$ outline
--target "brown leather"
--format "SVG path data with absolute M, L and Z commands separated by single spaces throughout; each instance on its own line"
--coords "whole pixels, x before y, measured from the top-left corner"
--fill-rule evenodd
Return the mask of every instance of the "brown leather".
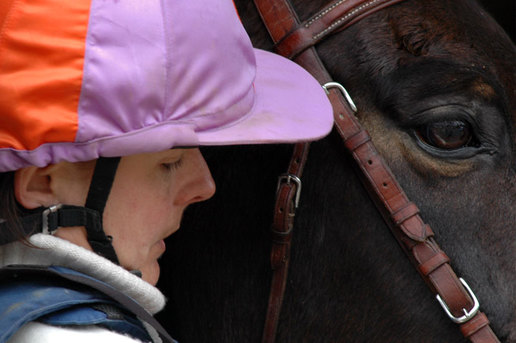
M 406 206 L 400 209 L 392 214 L 391 217 L 393 221 L 396 225 L 400 225 L 407 220 L 412 217 L 418 214 L 419 214 L 419 210 L 415 204 L 413 203 L 408 203 Z M 416 237 L 416 240 L 420 240 L 420 241 L 425 239 L 428 237 L 423 236 L 421 237 Z M 388 185 L 382 185 L 385 187 Z
M 421 219 L 417 206 L 410 201 L 379 154 L 367 132 L 363 129 L 340 91 L 332 88 L 328 93 L 333 107 L 336 128 L 361 171 L 361 178 L 372 199 L 396 238 L 431 290 L 440 296 L 455 317 L 464 316 L 464 308 L 468 311 L 474 306 L 473 301 L 451 267 L 448 258 L 435 242 L 431 228 Z M 313 32 L 308 29 L 318 32 L 316 41 L 344 25 L 348 25 L 379 9 L 401 1 L 349 0 L 337 1 L 307 21 L 304 27 L 300 28 L 299 21 L 288 0 L 254 0 L 275 44 L 281 42 L 278 46 L 278 51 L 288 56 L 296 56 L 294 61 L 305 68 L 323 85 L 332 80 L 319 58 L 313 46 L 314 42 Z M 482 313 L 478 313 L 461 327 L 464 335 L 475 343 L 499 342 Z M 263 343 L 274 342 L 274 335 L 268 331 L 263 338 Z M 267 317 L 266 327 L 271 326 L 277 327 L 277 323 L 270 323 Z
M 294 151 L 286 174 L 280 176 L 276 198 L 272 228 L 272 237 L 271 266 L 273 271 L 266 318 L 263 335 L 262 339 L 264 343 L 269 342 L 273 342 L 276 335 L 276 331 L 284 295 L 290 258 L 290 253 L 293 224 L 297 204 L 296 201 L 297 193 L 300 192 L 299 185 L 295 182 L 290 180 L 289 177 L 296 177 L 301 180 L 302 172 L 308 156 L 309 147 L 309 143 L 299 143 L 294 146 Z
M 351 152 L 362 173 L 361 177 L 372 198 L 396 237 L 416 267 L 426 263 L 437 255 L 441 254 L 441 250 L 431 238 L 431 232 L 428 225 L 421 219 L 416 208 L 409 200 L 395 179 L 392 173 L 381 157 L 371 141 L 369 141 Z M 470 310 L 473 306 L 473 302 L 451 268 L 449 264 L 445 263 L 434 270 L 428 275 L 421 274 L 430 288 L 441 296 L 450 309 L 451 313 L 458 317 L 463 316 L 463 308 Z M 334 107 L 336 128 L 345 142 L 348 137 L 352 137 L 358 132 L 363 131 L 358 121 L 349 108 L 345 100 L 337 90 L 332 90 L 329 95 Z M 412 215 L 402 220 L 391 220 L 407 209 L 412 209 Z M 324 83 L 330 80 L 323 80 Z
M 450 262 L 449 258 L 445 253 L 441 251 L 441 252 L 435 255 L 424 263 L 419 265 L 418 268 L 419 271 L 422 275 L 427 276 L 444 264 Z
M 445 262 L 429 271 L 428 267 L 444 254 L 432 238 L 433 234 L 430 228 L 421 218 L 416 207 L 409 200 L 395 179 L 392 173 L 381 157 L 371 141 L 367 141 L 351 152 L 362 173 L 361 177 L 365 186 L 393 233 L 432 291 L 440 296 L 448 306 L 452 314 L 458 318 L 464 315 L 463 309 L 470 310 L 473 306 L 473 301 L 453 271 L 449 263 Z M 336 128 L 345 142 L 359 132 L 364 131 L 348 106 L 344 97 L 336 90 L 331 90 L 330 98 L 334 107 Z M 484 336 L 475 335 L 476 342 L 499 342 L 489 326 L 483 328 Z M 312 50 L 308 50 L 300 56 L 312 54 Z M 329 79 L 322 79 L 321 83 L 329 82 Z
M 334 2 L 309 19 L 300 24 L 277 43 L 275 47 L 276 52 L 288 58 L 292 59 L 308 48 L 313 46 L 326 37 L 337 30 L 341 30 L 349 26 L 367 16 L 379 10 L 405 0 L 340 0 Z
M 499 340 L 497 338 L 489 327 L 489 321 L 484 313 L 479 312 L 479 314 L 469 321 L 461 326 L 461 331 L 465 337 L 469 338 L 471 342 L 475 343 L 490 342 L 495 342 Z
M 349 151 L 353 151 L 355 150 L 362 145 L 370 141 L 371 137 L 370 136 L 366 130 L 363 130 L 354 135 L 346 140 L 344 143 L 346 147 Z
M 299 20 L 296 13 L 292 7 L 289 1 L 284 1 L 254 0 L 254 2 L 262 19 L 268 31 L 270 36 L 275 44 L 277 43 L 290 32 L 296 28 L 299 22 Z

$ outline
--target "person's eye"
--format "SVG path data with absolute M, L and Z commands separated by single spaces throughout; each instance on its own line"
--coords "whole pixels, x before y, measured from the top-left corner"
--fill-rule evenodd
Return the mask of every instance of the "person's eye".
M 181 157 L 179 160 L 172 162 L 161 163 L 161 167 L 167 171 L 171 171 L 179 169 L 182 165 L 183 164 L 183 160 Z

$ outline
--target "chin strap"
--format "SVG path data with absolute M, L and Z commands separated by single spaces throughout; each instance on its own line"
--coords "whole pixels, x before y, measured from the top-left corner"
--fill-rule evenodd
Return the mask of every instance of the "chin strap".
M 67 205 L 55 205 L 48 208 L 39 208 L 24 216 L 20 220 L 20 224 L 27 236 L 40 232 L 52 235 L 58 228 L 62 227 L 83 226 L 87 229 L 89 244 L 97 247 L 96 253 L 105 257 L 118 264 L 118 262 L 109 238 L 103 233 L 101 217 L 98 211 L 84 207 Z M 96 239 L 94 245 L 90 239 L 90 235 Z M 5 244 L 10 242 L 10 240 L 0 242 L 0 245 Z M 6 223 L 0 224 L 0 230 L 2 230 Z M 109 249 L 113 251 L 113 255 L 111 257 Z
M 112 237 L 106 235 L 103 228 L 103 213 L 117 169 L 120 159 L 119 157 L 111 158 L 106 158 L 102 157 L 97 160 L 93 176 L 91 182 L 85 206 L 55 205 L 48 208 L 38 208 L 34 210 L 24 210 L 25 214 L 20 219 L 20 223 L 27 237 L 35 233 L 40 232 L 47 234 L 53 234 L 59 227 L 85 226 L 87 234 L 87 239 L 92 248 L 95 253 L 108 259 L 114 263 L 119 264 L 118 258 L 112 245 Z M 7 237 L 0 236 L 0 245 L 6 244 L 15 240 Z M 7 222 L 0 222 L 0 230 L 6 231 Z
M 91 209 L 98 213 L 98 225 L 90 226 L 86 226 L 87 238 L 94 252 L 110 260 L 115 264 L 119 264 L 119 262 L 112 244 L 112 237 L 106 235 L 103 229 L 103 213 L 116 173 L 120 161 L 120 157 L 111 157 L 113 158 L 100 157 L 97 161 L 91 182 L 85 206 L 87 210 Z

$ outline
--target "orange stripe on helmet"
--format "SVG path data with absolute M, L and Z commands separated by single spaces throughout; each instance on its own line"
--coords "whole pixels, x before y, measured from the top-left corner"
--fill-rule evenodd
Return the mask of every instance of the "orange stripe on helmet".
M 11 148 L 21 150 L 32 150 L 45 143 L 56 142 L 73 142 L 78 128 L 78 115 L 77 111 L 81 87 L 86 35 L 88 24 L 90 0 L 63 1 L 59 0 L 15 0 L 10 2 L 12 6 L 0 6 L 2 20 L 0 30 L 0 148 Z
M 0 27 L 2 27 L 4 26 L 4 22 L 8 16 L 12 7 L 12 4 L 14 0 L 4 0 L 0 1 Z M 1 30 L 0 33 L 1 35 Z

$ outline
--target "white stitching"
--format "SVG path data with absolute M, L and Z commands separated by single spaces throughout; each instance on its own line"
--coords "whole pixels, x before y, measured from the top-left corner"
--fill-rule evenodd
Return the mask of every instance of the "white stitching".
M 316 40 L 325 34 L 329 31 L 331 31 L 334 27 L 339 25 L 341 23 L 365 8 L 370 6 L 375 3 L 380 1 L 382 0 L 373 0 L 358 7 L 353 10 L 333 23 L 324 30 L 320 32 L 312 37 L 313 40 Z M 347 0 L 343 0 L 341 1 L 345 1 Z
M 307 28 L 315 22 L 334 9 L 342 3 L 348 0 L 339 0 L 339 1 L 329 7 L 321 12 L 313 18 L 306 23 L 305 26 Z

